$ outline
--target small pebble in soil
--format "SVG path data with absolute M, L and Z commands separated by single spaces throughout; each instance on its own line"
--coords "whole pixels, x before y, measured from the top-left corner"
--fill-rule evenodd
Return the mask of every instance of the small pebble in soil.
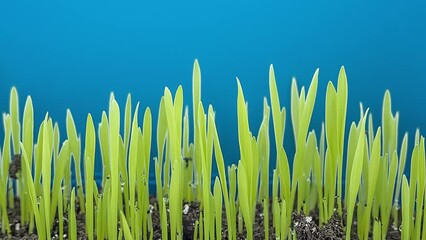
M 183 211 L 182 211 L 184 215 L 188 214 L 189 209 L 189 205 L 187 204 L 185 204 L 183 208 Z

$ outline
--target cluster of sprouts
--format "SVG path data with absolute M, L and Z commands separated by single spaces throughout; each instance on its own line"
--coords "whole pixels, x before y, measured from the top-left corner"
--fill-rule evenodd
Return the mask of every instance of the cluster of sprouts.
M 104 111 L 96 129 L 91 114 L 87 116 L 84 144 L 80 139 L 70 110 L 66 115 L 66 137 L 61 139 L 58 126 L 47 113 L 36 134 L 31 96 L 26 99 L 21 122 L 17 90 L 12 88 L 10 98 L 10 113 L 3 114 L 4 138 L 0 158 L 0 200 L 1 232 L 11 234 L 7 209 L 14 208 L 15 197 L 19 197 L 21 225 L 27 225 L 29 233 L 37 232 L 39 239 L 50 239 L 55 219 L 59 224 L 59 238 L 77 239 L 76 214 L 84 214 L 88 239 L 153 239 L 153 209 L 159 213 L 162 239 L 183 239 L 182 215 L 187 211 L 183 203 L 195 201 L 200 203 L 201 212 L 195 224 L 194 239 L 221 239 L 223 230 L 222 210 L 225 209 L 228 240 L 236 240 L 244 225 L 247 240 L 252 240 L 257 205 L 262 204 L 264 212 L 264 233 L 266 240 L 272 234 L 278 239 L 297 239 L 296 233 L 291 224 L 293 212 L 308 214 L 318 208 L 320 228 L 335 214 L 347 217 L 346 240 L 354 230 L 360 239 L 385 239 L 389 225 L 401 229 L 402 239 L 426 239 L 426 216 L 423 212 L 425 201 L 425 142 L 418 130 L 415 135 L 414 147 L 411 153 L 410 180 L 404 174 L 407 156 L 408 134 L 404 135 L 402 143 L 398 144 L 398 113 L 392 114 L 390 92 L 384 94 L 381 126 L 374 128 L 372 114 L 361 106 L 359 121 L 351 123 L 347 137 L 345 132 L 348 89 L 344 67 L 340 69 L 337 88 L 329 81 L 326 91 L 325 106 L 325 119 L 319 135 L 309 128 L 316 99 L 318 83 L 318 69 L 314 74 L 309 87 L 299 89 L 294 79 L 291 86 L 291 121 L 294 135 L 295 153 L 290 159 L 283 145 L 287 113 L 281 105 L 273 68 L 269 72 L 269 97 L 264 99 L 262 121 L 256 136 L 249 128 L 248 110 L 240 82 L 237 78 L 237 112 L 240 161 L 226 167 L 215 122 L 215 111 L 210 104 L 206 111 L 201 100 L 201 75 L 198 62 L 194 62 L 192 88 L 192 121 L 183 101 L 183 90 L 180 85 L 174 94 L 166 87 L 160 102 L 156 130 L 156 144 L 152 143 L 153 128 L 151 110 L 146 108 L 143 115 L 143 121 L 139 121 L 139 102 L 133 110 L 130 94 L 122 112 L 112 93 L 108 111 Z M 271 139 L 269 128 L 272 120 L 276 164 L 270 178 L 270 163 Z M 96 185 L 94 175 L 94 161 L 102 161 L 103 171 L 101 186 Z M 155 174 L 155 202 L 150 201 L 149 176 L 152 162 Z M 156 146 L 158 154 L 151 163 L 151 146 Z M 189 140 L 191 120 L 193 125 L 193 144 Z M 212 176 L 213 163 L 217 166 L 218 176 Z M 64 234 L 64 224 L 68 224 L 68 232 Z M 70 178 L 73 166 L 75 181 Z M 402 211 L 402 223 L 397 220 Z M 269 226 L 273 226 L 274 232 L 270 233 Z M 14 167 L 20 171 L 12 173 Z M 355 229 L 351 229 L 355 220 Z M 273 221 L 269 222 L 270 213 Z

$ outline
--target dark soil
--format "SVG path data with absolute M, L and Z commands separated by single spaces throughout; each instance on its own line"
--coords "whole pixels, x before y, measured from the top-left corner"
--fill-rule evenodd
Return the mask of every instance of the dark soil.
M 294 212 L 292 216 L 292 228 L 295 232 L 298 240 L 311 239 L 345 239 L 345 226 L 346 218 L 344 213 L 342 218 L 336 212 L 332 217 L 329 222 L 320 228 L 318 224 L 318 211 L 314 211 L 308 217 L 302 213 L 298 214 Z M 12 235 L 10 236 L 5 235 L 0 232 L 0 239 L 10 240 L 21 239 L 37 239 L 37 232 L 28 234 L 28 226 L 20 226 L 20 213 L 19 200 L 15 198 L 15 208 L 8 210 L 10 224 Z M 184 208 L 188 208 L 188 212 L 182 214 L 183 218 L 183 240 L 192 240 L 195 227 L 195 223 L 199 218 L 201 209 L 199 203 L 195 202 L 184 203 Z M 254 239 L 265 239 L 264 224 L 263 205 L 257 205 L 253 234 Z M 153 239 L 161 239 L 161 232 L 159 212 L 157 208 L 152 211 L 153 231 Z M 85 232 L 85 222 L 83 214 L 77 214 L 77 223 L 78 239 L 87 239 Z M 387 239 L 401 239 L 401 237 L 399 229 L 395 229 L 391 226 L 392 221 L 390 221 L 387 237 Z M 222 239 L 228 239 L 228 235 L 225 210 L 224 208 L 222 216 L 223 221 L 222 232 Z M 269 240 L 275 239 L 274 230 L 272 226 L 272 212 L 269 208 Z M 58 220 L 56 219 L 51 233 L 52 239 L 59 239 L 59 227 Z M 68 239 L 68 218 L 67 213 L 64 213 L 64 239 Z M 245 240 L 246 231 L 243 226 L 243 232 L 237 234 L 237 240 Z M 356 232 L 356 227 L 354 224 L 351 236 L 352 239 L 358 239 Z M 155 199 L 151 199 L 151 203 L 155 206 Z M 77 202 L 76 207 L 78 213 L 79 207 Z M 237 230 L 238 228 L 238 219 L 237 221 Z
M 28 226 L 20 224 L 20 203 L 19 199 L 15 199 L 15 209 L 8 209 L 9 222 L 11 231 L 11 236 L 1 233 L 1 220 L 0 223 L 0 240 L 16 240 L 20 239 L 31 240 L 36 240 L 38 239 L 36 226 L 34 226 L 34 232 L 29 234 L 29 230 Z M 78 202 L 76 202 L 76 211 L 77 235 L 79 240 L 83 240 L 87 239 L 85 231 L 85 216 L 82 214 L 80 214 L 80 208 Z M 53 226 L 52 230 L 51 235 L 52 240 L 59 239 L 59 222 L 56 215 Z M 63 223 L 64 235 L 64 239 L 68 239 L 68 213 L 64 211 L 64 219 Z
M 292 218 L 292 227 L 295 231 L 298 240 L 313 239 L 322 239 L 326 240 L 331 239 L 344 239 L 346 234 L 345 222 L 346 218 L 344 213 L 342 218 L 340 217 L 337 212 L 334 213 L 328 223 L 324 224 L 321 228 L 318 225 L 318 220 L 319 218 L 318 211 L 313 211 L 310 216 L 307 216 L 302 213 L 298 214 L 294 212 Z M 355 230 L 353 226 L 351 234 L 351 239 L 358 239 Z
M 9 170 L 9 177 L 13 179 L 18 179 L 21 169 L 21 155 L 19 154 L 15 154 L 12 159 L 12 162 L 10 163 Z

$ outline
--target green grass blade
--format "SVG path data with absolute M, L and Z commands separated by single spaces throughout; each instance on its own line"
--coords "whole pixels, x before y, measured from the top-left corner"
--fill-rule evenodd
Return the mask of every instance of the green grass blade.
M 401 191 L 402 177 L 405 171 L 405 167 L 407 154 L 408 138 L 408 133 L 405 133 L 403 139 L 401 146 L 401 148 L 399 158 L 397 179 L 394 198 L 393 211 L 393 217 L 394 221 L 393 223 L 394 227 L 398 227 L 398 216 L 399 202 Z
M 125 108 L 124 125 L 124 143 L 126 155 L 126 159 L 127 159 L 129 148 L 130 135 L 131 127 L 131 123 L 132 119 L 131 117 L 132 113 L 131 110 L 132 106 L 131 99 L 131 95 L 130 92 L 127 96 Z
M 410 205 L 410 187 L 407 180 L 406 176 L 405 175 L 403 176 L 402 191 L 402 240 L 406 240 L 410 239 L 410 220 L 411 216 Z
M 143 133 L 144 153 L 144 159 L 145 159 L 144 163 L 145 163 L 144 167 L 145 171 L 145 175 L 148 176 L 149 174 L 150 165 L 151 159 L 151 153 L 152 133 L 152 116 L 150 108 L 146 108 L 145 113 L 144 111 L 143 126 Z
M 253 239 L 253 222 L 251 218 L 252 214 L 250 212 L 253 210 L 250 207 L 248 199 L 249 199 L 249 192 L 247 184 L 247 179 L 245 167 L 243 162 L 239 160 L 238 169 L 238 178 L 239 198 L 240 207 L 244 220 L 247 231 L 247 239 L 249 240 Z
M 128 224 L 125 216 L 123 212 L 120 212 L 121 226 L 124 232 L 124 236 L 126 240 L 133 240 L 133 238 Z
M 67 135 L 70 142 L 70 148 L 73 158 L 75 166 L 75 175 L 77 186 L 77 190 L 80 207 L 81 212 L 84 213 L 85 211 L 85 207 L 83 189 L 81 173 L 81 148 L 80 137 L 77 136 L 77 133 L 73 117 L 70 110 L 67 110 L 66 127 L 67 131 Z
M 67 139 L 63 144 L 57 159 L 55 159 L 54 173 L 53 184 L 51 192 L 52 197 L 50 209 L 50 227 L 53 227 L 54 220 L 56 213 L 57 204 L 58 200 L 57 200 L 59 192 L 62 191 L 61 188 L 61 183 L 64 177 L 65 168 L 69 160 L 69 142 Z
M 31 172 L 27 154 L 24 146 L 21 142 L 20 146 L 22 154 L 22 159 L 24 163 L 24 165 L 26 169 L 24 177 L 24 181 L 27 185 L 27 189 L 29 190 L 29 195 L 34 215 L 36 223 L 37 231 L 38 235 L 40 239 L 46 239 L 46 231 L 45 224 L 41 218 L 40 216 L 40 212 L 38 207 L 39 199 L 36 194 L 35 186 L 33 181 L 32 180 Z
M 164 103 L 164 97 L 162 97 L 160 101 L 157 126 L 157 153 L 158 155 L 157 160 L 159 170 L 155 171 L 159 173 L 155 175 L 159 178 L 156 180 L 157 186 L 157 199 L 163 199 L 163 190 L 164 194 L 168 194 L 169 178 L 169 171 L 163 170 L 163 184 L 161 184 L 161 173 L 163 162 L 163 155 L 165 150 L 165 146 L 167 134 L 167 120 Z M 167 161 L 168 157 L 166 157 L 165 166 L 163 167 L 169 167 Z M 162 212 L 161 207 L 162 209 L 162 204 L 160 204 L 160 212 Z
M 34 133 L 34 117 L 32 100 L 30 96 L 28 96 L 25 104 L 23 116 L 22 131 L 22 142 L 26 149 L 29 156 L 31 156 L 30 165 L 30 169 L 32 169 L 32 164 Z M 30 204 L 29 198 L 21 196 L 21 209 L 25 212 L 30 208 Z M 23 178 L 21 178 L 21 182 L 23 187 L 22 191 L 23 193 L 28 192 L 26 185 L 23 181 Z M 28 222 L 28 220 L 32 219 L 31 212 L 28 216 L 23 218 L 24 222 Z M 21 168 L 22 172 L 21 175 L 24 175 L 25 168 L 23 163 L 21 160 Z
M 120 139 L 119 135 L 120 125 L 120 110 L 118 104 L 113 98 L 110 103 L 109 116 L 110 123 L 109 126 L 110 152 L 111 186 L 111 198 L 110 207 L 108 210 L 109 217 L 108 218 L 108 232 L 109 238 L 113 239 L 117 239 L 117 228 L 118 206 L 118 198 L 120 193 L 119 164 L 119 143 Z
M 222 238 L 222 191 L 220 186 L 220 182 L 218 177 L 215 178 L 214 189 L 214 194 L 215 210 L 216 230 L 216 239 L 221 240 Z
M 57 203 L 58 207 L 58 217 L 59 233 L 59 237 L 61 240 L 63 239 L 64 231 L 64 223 L 63 225 L 64 216 L 63 209 L 64 211 L 63 204 L 63 199 L 62 190 L 61 188 L 58 192 L 58 199 Z
M 87 117 L 86 125 L 85 148 L 84 156 L 85 170 L 86 195 L 86 216 L 85 220 L 86 224 L 86 230 L 88 239 L 91 240 L 95 237 L 93 236 L 94 232 L 94 216 L 93 193 L 93 187 L 94 174 L 95 152 L 95 143 L 96 145 L 95 130 L 92 117 L 90 114 Z
M 269 160 L 270 156 L 269 155 L 270 151 L 269 134 L 269 125 L 270 109 L 267 103 L 266 98 L 264 98 L 264 108 L 263 119 L 259 131 L 257 139 L 258 139 L 259 158 L 259 162 L 261 167 L 261 178 L 258 201 L 265 201 L 269 202 Z
M 271 102 L 274 131 L 276 146 L 277 151 L 281 145 L 282 146 L 284 140 L 285 124 L 285 117 L 286 113 L 285 108 L 280 109 L 280 105 L 279 96 L 276 83 L 274 69 L 273 70 L 273 65 L 270 66 L 269 77 L 269 87 Z
M 339 73 L 338 80 L 338 85 L 336 102 L 337 108 L 337 128 L 338 156 L 338 189 L 337 193 L 338 197 L 337 199 L 338 205 L 338 209 L 341 216 L 342 213 L 342 204 L 341 206 L 343 178 L 342 174 L 343 170 L 343 157 L 345 137 L 345 127 L 347 107 L 348 89 L 347 84 L 347 80 L 345 70 L 343 66 L 342 66 Z
M 212 126 L 214 133 L 214 146 L 215 158 L 218 171 L 222 188 L 224 199 L 228 228 L 229 236 L 233 238 L 233 237 L 234 232 L 233 223 L 231 219 L 231 215 L 230 196 L 228 192 L 228 185 L 226 180 L 225 169 L 224 160 L 220 144 L 219 138 L 216 127 L 215 122 L 216 121 L 212 121 Z
M 135 219 L 137 217 L 135 213 L 135 209 L 136 203 L 135 204 L 136 193 L 137 171 L 141 167 L 138 164 L 138 142 L 139 138 L 138 131 L 138 115 L 139 103 L 138 103 L 135 110 L 132 123 L 131 132 L 130 146 L 129 153 L 129 194 L 130 194 L 129 199 L 129 204 L 131 209 L 131 222 L 132 230 L 134 231 L 136 222 Z M 134 232 L 133 233 L 133 237 L 136 237 Z
M 353 210 L 356 202 L 356 197 L 358 193 L 360 182 L 362 171 L 362 164 L 364 155 L 365 145 L 365 123 L 367 114 L 360 120 L 360 133 L 358 137 L 358 141 L 355 153 L 354 160 L 350 177 L 350 181 L 348 201 L 347 214 L 347 222 L 346 239 L 350 239 L 353 214 Z
M 381 145 L 381 128 L 379 127 L 373 141 L 372 146 L 372 150 L 370 156 L 370 162 L 368 170 L 369 180 L 368 178 L 367 195 L 367 204 L 366 209 L 364 212 L 363 220 L 363 224 L 364 228 L 363 227 L 364 238 L 367 240 L 370 227 L 371 215 L 371 210 L 373 202 L 374 192 L 376 188 L 377 179 L 379 172 L 380 163 Z
M 19 154 L 20 131 L 21 130 L 20 126 L 19 113 L 19 100 L 17 91 L 15 87 L 12 87 L 10 95 L 10 113 L 11 121 L 12 137 L 12 141 L 13 153 L 15 154 Z
M 107 116 L 105 110 L 103 113 L 102 111 L 102 116 L 101 121 L 98 127 L 98 137 L 100 149 L 101 157 L 103 168 L 103 174 L 102 185 L 105 185 L 106 179 L 108 177 L 110 177 L 111 173 L 109 142 L 109 125 Z
M 382 238 L 381 227 L 380 229 L 381 224 L 380 221 L 374 221 L 373 230 L 373 240 L 381 240 Z
M 42 177 L 43 185 L 42 183 L 43 191 L 43 196 L 45 224 L 46 232 L 50 233 L 51 226 L 50 221 L 50 208 L 49 208 L 51 201 L 51 168 L 52 152 L 53 154 L 52 148 L 53 144 L 52 143 L 53 137 L 52 139 L 53 129 L 51 119 L 48 118 L 48 115 L 46 115 L 43 133 L 42 157 Z M 50 239 L 50 236 L 47 237 Z
M 71 240 L 77 240 L 77 226 L 76 221 L 75 202 L 75 190 L 73 187 L 71 194 L 71 199 L 69 211 L 69 225 L 68 229 L 69 233 L 68 234 Z

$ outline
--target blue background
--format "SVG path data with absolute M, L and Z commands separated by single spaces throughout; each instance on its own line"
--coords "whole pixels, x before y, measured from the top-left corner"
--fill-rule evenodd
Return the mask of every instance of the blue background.
M 90 112 L 98 123 L 102 110 L 106 110 L 110 92 L 114 92 L 123 109 L 127 92 L 132 94 L 134 106 L 138 100 L 143 108 L 150 106 L 153 112 L 153 122 L 156 127 L 158 105 L 165 86 L 175 90 L 179 84 L 183 84 L 185 101 L 191 108 L 191 81 L 193 60 L 199 58 L 202 72 L 202 99 L 205 104 L 212 103 L 216 111 L 216 120 L 227 164 L 235 163 L 239 158 L 237 131 L 236 102 L 237 91 L 236 76 L 241 80 L 249 107 L 250 124 L 252 132 L 257 134 L 261 119 L 263 97 L 268 95 L 268 71 L 270 63 L 274 64 L 282 104 L 289 108 L 291 78 L 296 75 L 299 86 L 308 85 L 316 68 L 320 68 L 318 95 L 311 126 L 319 132 L 324 115 L 325 87 L 329 80 L 336 81 L 340 66 L 344 64 L 348 76 L 349 92 L 347 126 L 353 121 L 358 121 L 360 100 L 375 115 L 375 127 L 380 123 L 382 99 L 385 89 L 391 90 L 393 109 L 400 111 L 400 136 L 407 130 L 410 134 L 410 146 L 412 146 L 415 128 L 426 129 L 425 93 L 426 85 L 424 73 L 426 62 L 426 4 L 409 3 L 341 2 L 251 2 L 164 1 L 134 2 L 92 2 L 70 3 L 66 1 L 0 1 L 0 112 L 8 112 L 9 90 L 15 85 L 20 93 L 22 109 L 26 95 L 31 95 L 34 103 L 36 125 L 40 124 L 46 111 L 60 124 L 62 141 L 66 135 L 64 126 L 67 107 L 71 109 L 79 132 L 84 134 L 86 114 Z M 294 149 L 290 118 L 288 113 L 285 146 L 291 157 Z M 98 173 L 102 173 L 99 157 L 96 163 Z M 155 145 L 151 156 L 156 156 Z

